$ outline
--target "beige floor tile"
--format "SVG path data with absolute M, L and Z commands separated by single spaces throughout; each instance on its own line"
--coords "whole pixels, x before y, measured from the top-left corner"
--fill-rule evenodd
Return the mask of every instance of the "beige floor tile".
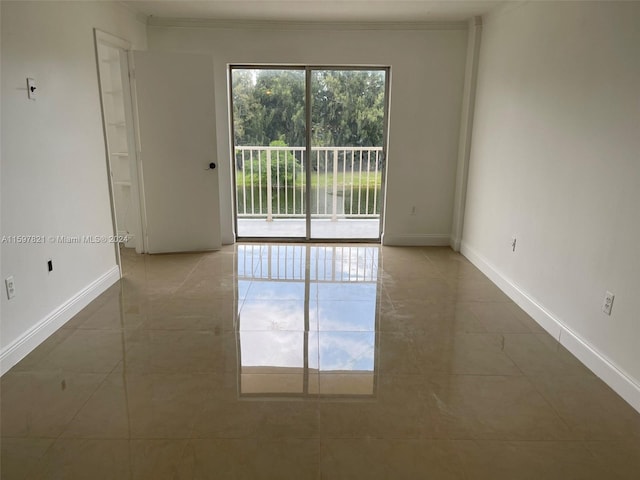
M 127 373 L 216 373 L 235 372 L 237 367 L 236 342 L 236 333 L 223 333 L 219 334 L 209 331 L 169 330 L 145 330 L 134 331 L 127 337 L 127 351 L 123 365 Z
M 233 275 L 229 274 L 225 275 L 223 274 L 211 275 L 209 276 L 198 278 L 189 279 L 177 287 L 173 293 L 186 299 L 202 300 L 208 298 L 226 299 L 233 298 L 235 282 Z
M 211 376 L 202 374 L 126 374 L 126 401 L 128 406 L 131 437 L 139 439 L 162 438 L 188 438 L 193 430 L 194 423 L 202 411 L 208 398 L 213 384 Z
M 447 284 L 455 292 L 455 298 L 460 302 L 492 302 L 511 303 L 511 301 L 496 285 L 484 278 L 462 276 L 454 278 L 447 278 Z
M 397 438 L 418 438 L 426 431 L 430 431 L 433 426 L 424 396 L 426 387 L 424 378 L 416 375 L 394 376 L 381 375 L 377 378 L 374 395 L 367 399 L 346 397 L 324 398 L 319 404 L 321 434 L 323 438 L 351 438 L 374 437 Z
M 49 365 L 42 360 L 47 356 L 63 341 L 75 332 L 75 329 L 69 328 L 61 328 L 55 332 L 17 364 L 9 371 L 14 372 L 23 372 L 49 370 Z
M 532 381 L 540 392 L 545 397 L 574 433 L 586 439 L 593 440 L 631 438 L 640 438 L 640 415 L 597 377 L 588 375 L 578 375 L 572 376 L 564 375 L 531 376 Z
M 473 265 L 465 259 L 459 255 L 456 255 L 451 259 L 444 258 L 440 255 L 434 255 L 430 253 L 427 253 L 428 258 L 442 277 L 452 280 L 465 278 L 463 279 L 478 281 L 486 281 L 486 277 Z
M 119 301 L 114 300 L 110 302 L 106 302 L 102 307 L 90 316 L 83 322 L 76 327 L 79 329 L 115 330 L 128 329 L 134 329 L 139 327 L 144 321 L 144 316 L 139 313 L 139 311 L 131 308 L 126 308 L 121 298 Z
M 561 375 L 591 375 L 590 371 L 573 356 L 565 350 L 557 348 L 554 344 L 540 338 L 548 334 L 504 334 L 504 350 L 525 375 L 538 375 L 542 374 Z
M 170 480 L 187 479 L 186 473 L 183 465 L 184 461 L 184 457 L 188 444 L 188 440 L 184 439 L 147 439 L 143 440 L 130 440 L 130 451 L 131 479 L 138 480 Z
M 421 259 L 415 261 L 408 260 L 400 261 L 391 261 L 385 262 L 384 267 L 381 273 L 380 278 L 383 284 L 391 288 L 396 288 L 407 283 L 411 284 L 415 282 L 424 282 L 428 280 L 433 280 L 442 281 L 444 278 L 439 271 L 428 262 Z
M 110 374 L 81 408 L 67 426 L 62 434 L 62 438 L 104 438 L 125 439 L 130 438 L 130 430 L 127 391 L 124 384 L 125 380 L 121 372 Z
M 421 333 L 430 333 L 436 335 L 459 333 L 487 333 L 486 328 L 482 325 L 471 311 L 468 303 L 446 302 L 433 302 L 417 300 L 388 302 L 386 309 L 381 307 L 379 318 L 379 330 L 386 332 L 406 332 L 410 334 Z
M 636 480 L 640 475 L 640 439 L 633 440 L 613 441 L 590 441 L 586 443 L 587 447 L 605 470 L 613 472 L 622 480 Z
M 377 351 L 375 352 L 379 373 L 387 375 L 412 375 L 421 373 L 423 370 L 423 365 L 419 364 L 419 359 L 417 356 L 413 337 L 407 332 L 379 332 L 376 334 L 377 340 Z
M 527 442 L 461 441 L 456 443 L 468 480 L 516 479 L 521 480 L 566 480 L 570 479 L 593 480 L 609 479 L 614 480 L 618 478 L 596 460 L 581 442 Z
M 403 298 L 393 298 L 390 294 L 389 290 L 385 288 L 383 283 L 380 293 L 381 297 L 385 300 L 387 309 L 383 312 L 390 312 L 405 315 L 417 316 L 422 317 L 433 316 L 437 318 L 450 315 L 452 310 L 449 305 L 455 303 L 455 299 L 443 299 L 441 300 L 433 298 L 419 297 L 411 298 L 407 297 Z M 447 311 L 440 313 L 441 309 L 447 309 Z
M 355 400 L 359 399 L 366 400 L 376 394 L 378 378 L 376 372 L 368 370 L 363 370 L 359 371 L 353 370 L 343 372 L 323 372 L 318 375 L 319 396 L 321 400 L 343 397 L 347 397 Z
M 111 330 L 84 330 L 76 329 L 73 333 L 54 347 L 47 356 L 45 356 L 38 366 L 44 369 L 86 373 L 109 373 L 122 360 L 125 349 L 125 333 Z
M 416 299 L 420 299 L 424 302 L 430 302 L 434 303 L 447 301 L 450 302 L 457 298 L 456 291 L 448 285 L 445 280 L 437 279 L 430 280 L 424 279 L 418 282 L 397 283 L 391 286 L 388 282 L 383 282 L 383 289 L 392 302 L 412 301 Z
M 89 478 L 93 480 L 109 480 L 130 478 L 130 462 L 128 440 L 58 439 L 47 452 L 36 467 L 36 472 L 31 478 L 39 480 L 51 479 L 60 480 L 85 480 Z
M 473 312 L 472 309 L 474 303 L 470 302 L 457 302 L 453 304 L 454 316 L 450 319 L 454 324 L 458 333 L 488 333 L 487 329 L 482 324 Z
M 171 296 L 150 305 L 145 316 L 145 320 L 141 327 L 142 329 L 165 330 L 189 330 L 223 332 L 233 332 L 235 327 L 235 308 L 233 299 L 222 298 L 186 299 L 179 296 Z
M 543 333 L 535 334 L 537 339 L 558 355 L 562 360 L 570 362 L 577 362 L 583 365 L 575 356 L 571 353 L 555 338 L 548 333 Z M 586 365 L 584 368 L 587 369 Z
M 432 366 L 427 363 L 421 363 L 426 357 L 426 355 L 419 356 L 418 353 L 419 348 L 415 345 L 415 339 L 409 332 L 396 332 L 390 333 L 382 332 L 377 334 L 378 347 L 376 352 L 376 356 L 378 364 L 378 370 L 381 374 L 388 375 L 413 375 L 422 374 Z
M 107 479 L 324 479 L 397 478 L 523 480 L 542 479 L 640 478 L 640 415 L 617 396 L 462 256 L 445 247 L 403 247 L 272 245 L 225 246 L 220 252 L 144 256 L 122 250 L 124 278 L 101 295 L 1 379 L 2 478 Z M 368 248 L 354 265 L 342 249 Z M 238 312 L 251 313 L 251 321 L 238 321 Z M 287 310 L 288 302 L 304 307 Z M 307 247 L 312 263 L 306 268 Z M 306 287 L 305 273 L 314 278 Z
M 65 324 L 64 328 L 76 328 L 90 318 L 97 312 L 102 309 L 105 305 L 110 305 L 117 304 L 122 292 L 122 287 L 120 283 L 116 283 L 106 290 Z
M 457 334 L 451 337 L 451 342 L 442 358 L 444 359 L 442 371 L 452 374 L 469 375 L 521 375 L 520 371 L 504 350 L 503 336 L 498 334 L 481 334 Z
M 394 333 L 380 333 L 378 352 L 380 374 L 435 374 L 440 373 L 478 375 L 521 375 L 520 371 L 503 350 L 502 336 L 498 334 L 476 334 Z
M 54 372 L 19 372 L 5 374 L 1 380 L 1 426 L 2 436 L 19 437 L 41 437 L 56 438 L 64 429 L 105 378 L 105 374 L 94 374 Z
M 211 479 L 256 480 L 284 480 L 317 479 L 319 470 L 319 440 L 309 439 L 288 438 L 279 440 L 235 439 L 195 439 L 190 441 L 184 453 L 182 478 L 197 480 Z
M 215 384 L 194 424 L 192 436 L 196 438 L 291 438 L 317 438 L 319 434 L 319 414 L 317 397 L 313 395 L 268 393 L 262 394 L 240 394 L 238 380 L 234 375 L 214 378 Z
M 507 308 L 511 311 L 518 320 L 529 328 L 531 332 L 536 333 L 543 334 L 547 334 L 543 327 L 539 324 L 522 309 L 518 305 L 514 303 L 510 303 Z
M 536 390 L 527 378 L 520 376 L 481 376 L 451 375 L 431 378 L 427 397 L 435 425 L 433 434 L 438 438 L 463 439 L 540 440 L 572 439 L 570 430 L 550 405 Z
M 37 464 L 49 447 L 53 444 L 55 440 L 51 438 L 13 438 L 5 437 L 0 440 L 0 478 L 7 480 L 22 480 L 28 478 L 34 471 Z
M 395 479 L 400 480 L 429 479 L 448 480 L 465 479 L 456 450 L 449 441 L 410 439 L 361 438 L 355 439 L 329 439 L 321 441 L 321 479 L 358 479 L 379 480 Z
M 441 273 L 426 257 L 421 249 L 403 249 L 395 247 L 388 247 L 383 250 L 384 281 L 400 281 L 407 278 L 415 279 L 426 278 L 441 278 Z
M 534 333 L 530 327 L 529 323 L 525 323 L 522 316 L 517 314 L 513 308 L 513 304 L 506 302 L 495 302 L 476 302 L 470 305 L 470 309 L 487 331 L 493 333 Z

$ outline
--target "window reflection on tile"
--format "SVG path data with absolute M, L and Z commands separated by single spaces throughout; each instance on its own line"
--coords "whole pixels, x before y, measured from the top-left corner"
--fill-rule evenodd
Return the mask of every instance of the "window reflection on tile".
M 240 331 L 272 331 L 290 330 L 305 331 L 305 306 L 304 299 L 288 299 L 266 300 L 246 299 L 241 308 L 238 322 Z
M 323 331 L 366 331 L 375 332 L 376 308 L 376 294 L 375 289 L 366 301 L 367 296 L 360 296 L 362 300 L 330 301 L 318 300 L 318 330 Z
M 240 395 L 259 395 L 282 396 L 301 395 L 348 396 L 371 396 L 375 394 L 376 354 L 376 327 L 378 304 L 378 272 L 379 248 L 364 246 L 252 245 L 237 246 L 237 278 L 238 319 L 237 323 Z
M 375 331 L 363 332 L 331 332 L 321 331 L 319 335 L 319 361 L 320 369 L 319 386 L 321 394 L 334 395 L 372 395 L 374 391 L 375 363 Z
M 264 393 L 303 393 L 304 375 L 304 331 L 294 332 L 274 331 L 264 332 L 242 331 L 240 335 L 241 381 L 241 392 L 249 394 Z
M 374 371 L 375 339 L 375 332 L 319 332 L 319 363 L 321 372 L 349 372 L 370 371 Z

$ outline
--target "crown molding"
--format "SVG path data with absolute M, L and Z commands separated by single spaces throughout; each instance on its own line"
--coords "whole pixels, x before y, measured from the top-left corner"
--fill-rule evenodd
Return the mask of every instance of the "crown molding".
M 488 24 L 503 16 L 510 14 L 513 11 L 518 10 L 532 2 L 529 0 L 511 0 L 513 1 L 508 1 L 498 6 L 482 16 L 482 20 L 483 24 Z
M 135 17 L 137 21 L 145 25 L 147 25 L 150 17 L 142 12 L 136 11 L 135 13 Z
M 266 30 L 308 30 L 320 31 L 324 30 L 335 31 L 389 30 L 467 30 L 469 25 L 468 21 L 453 21 L 395 22 L 362 22 L 344 21 L 332 22 L 310 21 L 277 21 L 257 20 L 259 21 L 183 18 L 165 18 L 149 16 L 147 20 L 147 26 L 164 27 L 198 28 L 233 29 Z
M 116 2 L 135 17 L 136 21 L 145 25 L 148 23 L 149 16 L 145 14 L 136 8 L 129 4 L 123 1 Z

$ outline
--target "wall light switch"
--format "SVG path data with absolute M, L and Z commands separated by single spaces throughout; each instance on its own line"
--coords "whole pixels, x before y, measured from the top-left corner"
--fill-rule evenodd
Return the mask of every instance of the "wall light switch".
M 31 78 L 27 78 L 27 84 L 28 98 L 32 100 L 35 100 L 37 93 L 37 88 L 36 84 L 35 79 Z

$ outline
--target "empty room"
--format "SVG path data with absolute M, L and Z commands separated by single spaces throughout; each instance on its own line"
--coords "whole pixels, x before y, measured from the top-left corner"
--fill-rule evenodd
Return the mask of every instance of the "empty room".
M 640 1 L 289 0 L 0 1 L 1 59 L 0 272 L 4 284 L 0 304 L 0 471 L 1 479 L 304 479 L 619 480 L 640 478 L 640 39 Z

